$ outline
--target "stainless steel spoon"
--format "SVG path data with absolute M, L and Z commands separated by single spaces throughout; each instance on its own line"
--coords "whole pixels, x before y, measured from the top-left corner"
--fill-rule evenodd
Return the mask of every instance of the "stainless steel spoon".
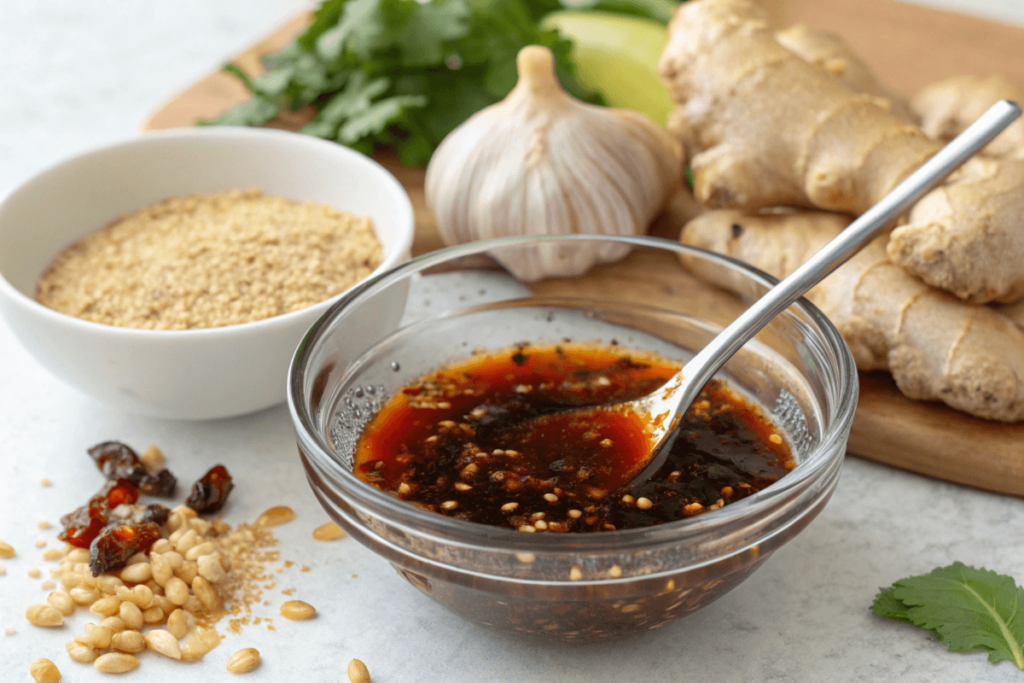
M 654 445 L 648 462 L 632 480 L 632 484 L 640 484 L 651 478 L 666 461 L 679 416 L 685 412 L 707 382 L 739 349 L 776 316 L 865 246 L 893 220 L 969 158 L 975 154 L 1021 114 L 1020 105 L 1005 99 L 997 103 L 958 136 L 790 275 L 778 283 L 720 333 L 653 394 L 609 407 L 612 411 L 630 409 L 651 415 L 655 431 L 651 438 Z

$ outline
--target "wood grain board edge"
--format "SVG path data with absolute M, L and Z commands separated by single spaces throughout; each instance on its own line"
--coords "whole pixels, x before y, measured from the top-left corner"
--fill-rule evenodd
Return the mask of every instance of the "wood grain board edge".
M 771 0 L 769 8 L 777 25 L 803 23 L 839 33 L 895 88 L 909 94 L 926 83 L 958 73 L 997 74 L 1024 83 L 1024 29 L 887 0 Z M 849 440 L 849 453 L 921 474 L 996 492 L 1024 497 L 1024 423 L 1009 425 L 976 419 L 936 403 L 915 402 L 904 397 L 887 374 L 861 372 L 859 405 Z M 218 69 L 164 104 L 143 123 L 143 131 L 194 125 L 198 119 L 212 118 L 249 97 L 244 87 L 233 77 Z M 415 210 L 416 236 L 412 252 L 420 254 L 443 246 L 423 196 L 424 170 L 402 166 L 393 155 L 382 153 L 375 156 L 408 189 Z M 249 73 L 259 73 L 261 56 L 285 46 L 308 22 L 309 14 L 304 12 L 246 50 L 232 61 Z M 692 204 L 678 198 L 652 228 L 652 233 L 672 239 L 692 212 Z M 295 129 L 307 120 L 308 112 L 284 117 L 272 123 L 277 127 Z M 894 63 L 902 64 L 898 71 L 885 67 Z

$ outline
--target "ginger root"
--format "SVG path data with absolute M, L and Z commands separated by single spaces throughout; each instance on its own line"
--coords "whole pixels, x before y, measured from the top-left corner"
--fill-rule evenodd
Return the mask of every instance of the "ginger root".
M 883 83 L 864 61 L 859 57 L 839 35 L 799 24 L 776 32 L 774 36 L 778 43 L 804 60 L 825 70 L 850 91 L 875 96 L 888 103 L 890 112 L 901 120 L 916 124 L 919 120 L 906 98 Z
M 975 157 L 943 185 L 928 193 L 912 207 L 907 223 L 892 230 L 887 249 L 892 261 L 920 278 L 930 285 L 944 289 L 965 300 L 977 303 L 994 302 L 1011 303 L 1024 297 L 1024 160 L 983 158 Z
M 923 87 L 912 100 L 911 107 L 921 119 L 921 130 L 931 138 L 946 141 L 952 139 L 999 100 L 1006 99 L 1024 104 L 1024 88 L 1018 87 L 997 76 L 982 78 L 971 76 L 956 76 Z M 983 153 L 991 156 L 1024 158 L 1024 120 L 1018 120 L 1012 124 L 983 149 Z
M 984 418 L 1003 421 L 1024 420 L 1024 332 L 990 307 L 965 303 L 926 285 L 889 262 L 882 240 L 874 241 L 807 294 L 835 324 L 849 344 L 859 369 L 889 369 L 900 391 L 913 400 L 939 400 L 956 409 Z M 686 224 L 680 239 L 684 243 L 736 257 L 780 278 L 787 275 L 850 223 L 848 216 L 806 211 L 787 214 L 748 215 L 737 211 L 712 211 L 698 217 Z M 735 289 L 717 270 L 703 272 L 684 258 L 682 263 L 701 277 L 727 289 Z
M 782 205 L 806 206 L 858 215 L 868 209 L 940 148 L 941 144 L 888 111 L 888 102 L 874 96 L 851 92 L 823 69 L 805 61 L 779 44 L 768 29 L 765 11 L 749 0 L 690 0 L 678 8 L 669 27 L 669 39 L 659 64 L 659 74 L 677 105 L 670 119 L 670 129 L 683 140 L 694 171 L 694 194 L 704 206 L 753 210 Z M 1024 230 L 1017 229 L 1024 214 L 1024 192 L 1020 191 L 1024 162 L 1002 160 L 994 167 L 976 158 L 934 193 L 941 193 L 893 233 L 892 260 L 927 282 L 976 303 L 992 301 L 1010 302 L 1024 294 Z M 975 211 L 979 204 L 988 205 L 984 212 Z

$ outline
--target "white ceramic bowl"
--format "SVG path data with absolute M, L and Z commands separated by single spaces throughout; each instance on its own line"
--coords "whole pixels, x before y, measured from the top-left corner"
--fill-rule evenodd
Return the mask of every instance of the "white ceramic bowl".
M 304 333 L 339 296 L 303 310 L 255 322 L 217 328 L 181 331 L 152 331 L 102 325 L 59 313 L 34 301 L 37 278 L 63 248 L 121 215 L 171 196 L 202 192 L 256 188 L 268 195 L 325 203 L 360 216 L 369 214 L 384 251 L 384 260 L 371 278 L 409 258 L 413 235 L 413 210 L 407 194 L 398 181 L 376 162 L 341 145 L 289 132 L 247 128 L 196 128 L 153 133 L 78 155 L 35 176 L 0 201 L 0 312 L 28 352 L 56 377 L 92 397 L 128 412 L 173 419 L 211 419 L 253 412 L 285 401 L 288 363 Z

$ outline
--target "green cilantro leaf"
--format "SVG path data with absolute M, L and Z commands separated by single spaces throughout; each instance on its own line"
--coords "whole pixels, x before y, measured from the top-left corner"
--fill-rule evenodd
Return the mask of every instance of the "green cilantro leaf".
M 300 132 L 340 142 L 368 154 L 384 144 L 395 148 L 402 163 L 424 166 L 442 139 L 475 112 L 504 98 L 517 82 L 516 57 L 522 46 L 533 44 L 547 46 L 554 52 L 557 77 L 568 92 L 579 99 L 598 104 L 604 103 L 600 95 L 585 91 L 577 81 L 571 55 L 572 44 L 556 31 L 540 31 L 537 23 L 545 13 L 561 7 L 562 0 L 323 0 L 314 12 L 310 25 L 287 47 L 262 59 L 267 71 L 254 80 L 230 64 L 224 69 L 240 78 L 254 97 L 208 124 L 262 125 L 282 111 L 311 106 L 316 116 Z M 637 7 L 667 3 L 674 4 L 674 0 L 644 0 Z
M 936 569 L 928 574 L 898 580 L 893 588 L 881 591 L 871 609 L 880 616 L 908 621 L 933 633 L 938 640 L 948 645 L 950 651 L 961 652 L 985 651 L 990 662 L 1011 661 L 1024 671 L 1024 588 L 1018 587 L 1013 578 L 983 569 L 978 569 L 956 562 L 950 566 Z

